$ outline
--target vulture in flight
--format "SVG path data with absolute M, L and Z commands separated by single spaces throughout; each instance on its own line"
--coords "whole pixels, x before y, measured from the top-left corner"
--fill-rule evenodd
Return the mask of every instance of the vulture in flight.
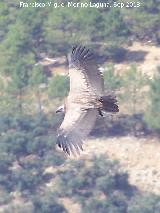
M 80 150 L 83 150 L 82 145 L 85 138 L 91 131 L 94 126 L 97 116 L 103 116 L 103 111 L 110 112 L 114 112 L 114 113 L 119 111 L 116 98 L 110 95 L 104 95 L 104 83 L 103 76 L 99 69 L 95 59 L 94 54 L 90 50 L 83 46 L 74 46 L 69 57 L 69 69 L 70 85 L 70 89 L 68 97 L 64 100 L 64 105 L 59 107 L 56 112 L 60 112 L 64 111 L 65 115 L 62 124 L 58 130 L 57 143 L 59 147 L 63 149 L 64 152 L 70 155 L 71 153 L 75 155 L 75 153 L 80 154 Z

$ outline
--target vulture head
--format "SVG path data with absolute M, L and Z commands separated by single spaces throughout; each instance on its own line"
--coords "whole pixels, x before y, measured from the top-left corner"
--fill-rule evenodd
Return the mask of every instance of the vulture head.
M 62 105 L 58 107 L 56 111 L 56 113 L 65 113 L 65 109 L 64 105 Z

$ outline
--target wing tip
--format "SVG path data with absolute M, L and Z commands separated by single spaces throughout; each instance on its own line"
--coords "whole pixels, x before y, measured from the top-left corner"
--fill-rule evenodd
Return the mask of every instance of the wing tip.
M 70 155 L 70 152 L 65 141 L 65 135 L 58 135 L 56 144 L 57 144 L 59 148 L 63 150 L 63 151 L 69 155 Z
M 81 45 L 74 45 L 72 49 L 71 57 L 71 61 L 73 62 L 78 61 L 86 61 L 94 59 L 94 55 L 92 51 L 91 53 L 91 50 L 85 46 Z
M 82 142 L 80 139 L 74 143 L 74 140 L 73 142 L 72 137 L 68 136 L 64 132 L 60 132 L 57 137 L 57 141 L 56 143 L 60 149 L 62 149 L 64 153 L 65 153 L 70 156 L 71 154 L 72 153 L 75 157 L 77 154 L 80 155 L 80 151 L 83 151 Z

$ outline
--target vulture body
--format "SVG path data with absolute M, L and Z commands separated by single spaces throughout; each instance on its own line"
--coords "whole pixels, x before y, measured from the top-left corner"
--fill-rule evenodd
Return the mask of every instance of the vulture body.
M 94 126 L 97 116 L 99 115 L 103 116 L 102 111 L 111 112 L 119 112 L 115 97 L 109 96 L 104 96 L 104 85 L 103 76 L 99 69 L 94 56 L 87 48 L 80 46 L 75 46 L 72 51 L 69 57 L 69 66 L 70 88 L 69 94 L 66 99 L 64 109 L 65 107 L 65 114 L 64 119 L 58 131 L 57 143 L 60 148 L 62 148 L 65 153 L 70 154 L 80 153 L 80 150 L 83 150 L 82 145 L 85 138 L 90 132 Z

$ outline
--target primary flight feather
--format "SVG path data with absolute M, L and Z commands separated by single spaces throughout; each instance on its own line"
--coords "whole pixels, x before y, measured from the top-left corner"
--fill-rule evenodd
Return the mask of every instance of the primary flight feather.
M 110 96 L 104 96 L 104 83 L 103 76 L 99 69 L 95 59 L 94 54 L 90 50 L 85 47 L 81 46 L 75 46 L 72 50 L 72 52 L 69 56 L 69 66 L 70 88 L 69 94 L 65 101 L 64 106 L 60 107 L 57 112 L 65 110 L 65 114 L 64 119 L 58 131 L 57 143 L 60 148 L 62 148 L 65 153 L 70 154 L 80 153 L 80 150 L 83 150 L 82 145 L 85 138 L 91 131 L 94 126 L 97 116 L 99 115 L 103 116 L 102 111 L 113 112 L 117 112 L 119 111 L 116 98 L 109 95 Z

